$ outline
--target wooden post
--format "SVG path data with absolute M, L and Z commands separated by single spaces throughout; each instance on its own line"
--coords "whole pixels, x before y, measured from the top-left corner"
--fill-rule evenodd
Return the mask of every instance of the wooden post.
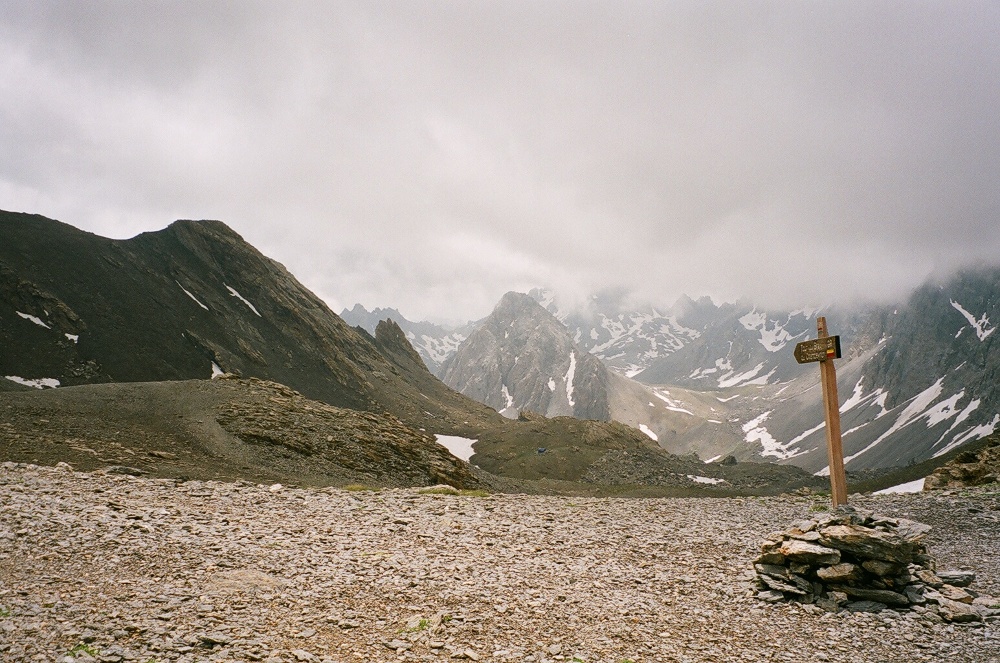
M 822 391 L 826 418 L 826 435 L 827 439 L 832 501 L 835 508 L 847 504 L 846 476 L 844 467 L 838 392 L 835 367 L 832 357 L 820 361 Z M 817 326 L 818 338 L 826 338 L 828 334 L 825 317 L 817 317 Z

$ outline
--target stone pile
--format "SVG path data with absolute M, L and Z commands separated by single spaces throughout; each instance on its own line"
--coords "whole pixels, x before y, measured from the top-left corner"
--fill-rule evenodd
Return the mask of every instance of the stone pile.
M 937 571 L 934 559 L 929 555 L 924 540 L 931 526 L 908 519 L 883 517 L 848 507 L 841 508 L 820 518 L 799 522 L 787 530 L 770 535 L 762 544 L 762 554 L 754 561 L 760 600 L 772 602 L 790 600 L 813 605 L 827 611 L 878 612 L 887 608 L 935 614 L 947 622 L 977 622 L 1000 619 L 999 599 L 979 596 L 967 587 L 976 579 L 972 571 Z

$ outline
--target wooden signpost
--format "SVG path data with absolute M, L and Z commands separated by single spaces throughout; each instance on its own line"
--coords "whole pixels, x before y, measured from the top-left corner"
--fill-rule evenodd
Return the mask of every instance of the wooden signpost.
M 817 317 L 817 339 L 798 343 L 793 353 L 798 363 L 820 362 L 821 382 L 825 413 L 832 500 L 834 507 L 847 504 L 846 476 L 844 467 L 836 373 L 833 360 L 841 357 L 840 337 L 828 335 L 825 317 Z

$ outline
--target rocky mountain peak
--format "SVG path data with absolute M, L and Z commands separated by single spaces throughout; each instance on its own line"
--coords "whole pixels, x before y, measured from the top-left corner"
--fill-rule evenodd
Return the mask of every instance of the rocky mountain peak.
M 607 369 L 595 358 L 574 343 L 566 327 L 528 295 L 511 292 L 505 294 L 494 310 L 467 339 L 444 367 L 443 378 L 446 384 L 512 418 L 525 409 L 551 416 L 568 415 L 586 419 L 608 420 L 609 416 L 607 389 L 608 378 Z
M 388 356 L 395 364 L 408 363 L 415 367 L 425 368 L 423 360 L 407 339 L 406 335 L 398 323 L 390 319 L 384 319 L 377 324 L 374 337 L 377 345 L 383 355 Z

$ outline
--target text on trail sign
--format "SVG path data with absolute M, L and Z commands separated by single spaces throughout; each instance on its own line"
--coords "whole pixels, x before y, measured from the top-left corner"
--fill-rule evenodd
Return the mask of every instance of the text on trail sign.
M 839 336 L 828 336 L 798 343 L 794 350 L 794 357 L 799 364 L 841 358 L 841 350 L 840 337 Z

